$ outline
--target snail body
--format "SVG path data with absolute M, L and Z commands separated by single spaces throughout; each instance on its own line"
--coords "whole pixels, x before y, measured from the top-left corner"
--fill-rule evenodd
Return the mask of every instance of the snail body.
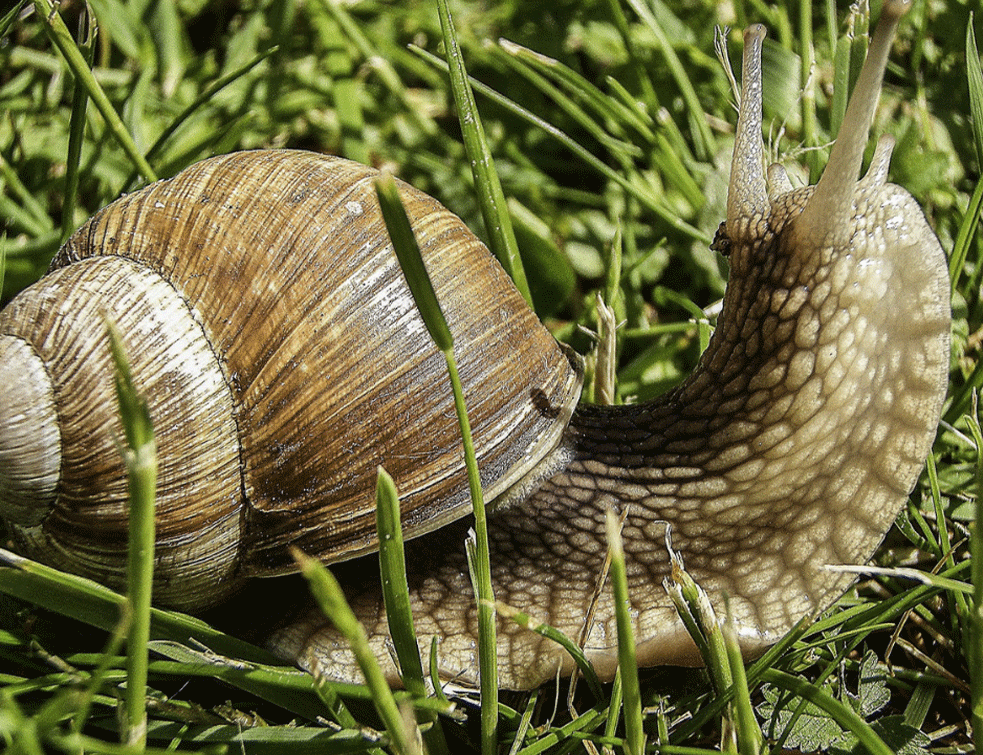
M 580 372 L 526 308 L 479 242 L 446 209 L 404 186 L 402 194 L 455 337 L 487 495 L 499 502 L 488 523 L 495 596 L 583 641 L 602 678 L 614 674 L 616 649 L 612 598 L 602 589 L 590 625 L 586 625 L 605 554 L 604 520 L 607 509 L 627 510 L 624 537 L 639 663 L 696 662 L 695 650 L 660 586 L 668 570 L 666 524 L 691 573 L 716 600 L 726 593 L 744 650 L 754 652 L 777 639 L 801 617 L 827 606 L 852 580 L 824 566 L 869 559 L 917 480 L 940 416 L 948 369 L 949 295 L 944 253 L 913 198 L 886 181 L 891 143 L 881 140 L 865 177 L 856 181 L 891 37 L 905 3 L 889 0 L 825 173 L 817 186 L 794 190 L 780 169 L 762 170 L 760 26 L 746 31 L 743 89 L 726 217 L 715 246 L 729 255 L 731 275 L 716 330 L 692 377 L 653 403 L 616 407 L 577 406 Z M 0 418 L 0 461 L 0 503 L 25 552 L 109 580 L 119 573 L 125 479 L 120 468 L 108 470 L 97 485 L 80 478 L 115 457 L 94 439 L 112 437 L 111 409 L 72 451 L 65 424 L 112 403 L 101 313 L 108 308 L 124 333 L 140 390 L 173 402 L 154 416 L 159 446 L 184 452 L 161 471 L 157 595 L 173 603 L 194 592 L 191 609 L 226 596 L 242 578 L 287 571 L 289 544 L 330 562 L 352 558 L 373 548 L 372 486 L 378 464 L 394 475 L 402 496 L 412 606 L 422 646 L 438 636 L 441 673 L 474 681 L 477 619 L 464 552 L 468 505 L 456 427 L 440 364 L 402 282 L 372 195 L 370 169 L 307 153 L 271 151 L 216 158 L 114 203 L 88 222 L 62 250 L 49 275 L 0 314 L 0 389 L 15 391 L 0 407 L 39 405 L 26 431 L 19 411 Z M 572 668 L 566 653 L 538 636 L 500 620 L 498 657 L 502 685 L 525 689 Z M 325 621 L 313 614 L 274 634 L 272 646 L 317 674 L 357 679 L 352 656 Z M 379 586 L 370 579 L 348 585 L 349 600 L 395 680 Z M 136 339 L 160 340 L 171 309 L 201 341 L 150 354 Z M 86 365 L 107 385 L 91 399 L 71 384 Z M 88 335 L 67 337 L 86 309 L 96 313 Z M 48 353 L 61 338 L 64 365 L 56 375 Z M 207 400 L 181 398 L 185 389 L 217 397 L 214 413 Z M 140 296 L 127 288 L 139 280 L 160 294 Z M 61 304 L 68 291 L 86 291 L 79 304 Z M 192 424 L 213 413 L 218 419 L 206 432 Z M 160 521 L 171 509 L 179 516 L 172 528 Z M 203 469 L 201 483 L 179 476 Z M 146 300 L 148 312 L 123 318 Z

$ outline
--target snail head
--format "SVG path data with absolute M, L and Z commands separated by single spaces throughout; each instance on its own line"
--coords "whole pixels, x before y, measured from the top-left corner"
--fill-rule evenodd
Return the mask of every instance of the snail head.
M 849 248 L 854 258 L 883 256 L 893 248 L 921 243 L 927 236 L 935 240 L 916 202 L 906 193 L 886 182 L 894 141 L 888 134 L 879 139 L 866 176 L 858 180 L 873 114 L 877 104 L 890 47 L 898 22 L 910 6 L 912 0 L 887 0 L 844 119 L 823 175 L 815 186 L 794 189 L 783 167 L 777 163 L 764 170 L 764 146 L 762 138 L 762 77 L 761 50 L 765 32 L 763 25 L 753 25 L 745 31 L 742 93 L 727 204 L 727 219 L 721 227 L 729 251 L 774 244 L 776 239 L 785 238 L 776 245 L 786 253 L 796 255 L 807 269 L 827 267 L 840 251 Z

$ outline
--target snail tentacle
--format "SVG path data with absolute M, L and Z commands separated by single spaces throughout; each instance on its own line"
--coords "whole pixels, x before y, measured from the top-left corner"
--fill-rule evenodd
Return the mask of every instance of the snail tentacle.
M 869 191 L 874 187 L 886 184 L 895 141 L 891 135 L 885 134 L 879 138 L 867 172 L 863 178 L 858 182 L 858 193 Z
M 765 28 L 760 25 L 753 25 L 744 32 L 743 72 L 741 98 L 728 194 L 726 231 L 731 241 L 742 240 L 757 233 L 756 226 L 766 220 L 770 209 L 770 205 L 764 172 L 764 148 L 762 134 L 762 89 L 761 46 L 766 34 Z
M 826 167 L 806 207 L 796 222 L 802 243 L 837 245 L 849 243 L 851 220 L 855 215 L 853 204 L 858 190 L 857 181 L 872 120 L 879 99 L 883 77 L 892 43 L 899 21 L 911 4 L 911 0 L 887 0 L 871 40 L 867 57 L 857 81 Z

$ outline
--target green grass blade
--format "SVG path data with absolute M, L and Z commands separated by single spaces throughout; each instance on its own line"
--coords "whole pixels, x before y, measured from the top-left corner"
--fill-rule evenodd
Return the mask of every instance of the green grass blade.
M 969 411 L 975 399 L 976 395 L 983 391 L 983 358 L 977 361 L 971 372 L 965 379 L 962 385 L 956 388 L 943 417 L 945 423 L 952 424 Z M 974 192 L 974 198 L 979 197 L 982 204 L 975 210 L 977 217 L 972 219 L 968 213 L 963 217 L 963 226 L 978 224 L 979 212 L 983 212 L 983 180 L 980 180 Z M 966 236 L 967 246 L 972 242 L 972 236 Z M 958 278 L 960 270 L 952 271 Z
M 39 237 L 50 231 L 53 227 L 52 221 L 46 210 L 37 199 L 24 184 L 11 165 L 4 157 L 0 154 L 0 178 L 8 187 L 15 201 L 9 203 L 5 203 L 3 208 L 11 219 L 18 223 L 29 233 L 35 237 Z
M 728 617 L 723 626 L 723 635 L 733 684 L 734 694 L 733 705 L 735 726 L 737 731 L 739 751 L 742 755 L 758 755 L 761 751 L 764 739 L 761 729 L 755 716 L 742 655 L 733 621 Z
M 509 197 L 508 206 L 518 241 L 521 245 L 528 272 L 528 279 L 536 310 L 541 319 L 557 315 L 570 300 L 577 282 L 576 273 L 569 259 L 555 242 L 550 227 L 532 211 L 516 199 Z
M 320 35 L 328 49 L 325 58 L 325 65 L 333 82 L 332 99 L 339 123 L 342 141 L 340 155 L 364 164 L 371 164 L 371 151 L 365 139 L 365 123 L 360 97 L 364 85 L 356 75 L 356 65 L 350 53 L 340 26 L 321 4 L 311 2 L 308 11 L 320 26 Z
M 151 160 L 160 155 L 167 143 L 179 128 L 186 123 L 195 112 L 212 102 L 216 96 L 224 89 L 242 78 L 262 62 L 278 51 L 279 47 L 273 46 L 259 53 L 252 59 L 243 65 L 217 79 L 202 90 L 201 94 L 174 118 L 156 139 L 147 152 L 147 159 Z M 126 184 L 131 184 L 135 180 L 131 177 Z
M 380 466 L 377 476 L 376 501 L 377 526 L 380 545 L 379 558 L 385 608 L 391 637 L 399 664 L 404 685 L 411 694 L 421 698 L 427 698 L 427 690 L 417 637 L 414 627 L 406 575 L 398 493 L 392 477 Z M 423 720 L 431 724 L 422 734 L 427 751 L 433 755 L 447 752 L 447 746 L 436 714 L 428 713 L 423 715 Z
M 666 578 L 665 587 L 669 594 L 680 617 L 697 647 L 718 693 L 722 693 L 734 683 L 719 621 L 706 593 L 693 579 L 686 570 L 679 554 L 671 548 L 667 530 L 667 548 L 669 552 L 671 565 L 671 576 Z
M 32 1 L 30 0 L 19 0 L 11 9 L 0 18 L 0 37 L 5 36 L 10 28 L 26 6 Z
M 966 56 L 967 76 L 972 122 L 972 132 L 978 160 L 983 164 L 983 70 L 974 33 L 973 14 L 970 14 L 970 21 L 967 25 L 966 40 Z M 955 291 L 965 267 L 966 260 L 983 212 L 983 180 L 978 180 L 959 229 L 950 259 L 949 273 L 953 291 Z M 965 406 L 963 402 L 960 413 Z
M 421 315 L 435 344 L 444 354 L 451 383 L 462 440 L 475 522 L 474 581 L 478 606 L 479 675 L 482 698 L 482 747 L 486 755 L 491 755 L 496 744 L 498 685 L 494 596 L 491 583 L 489 548 L 485 507 L 470 426 L 453 348 L 453 339 L 442 312 L 404 208 L 399 198 L 395 183 L 391 176 L 383 174 L 376 181 L 376 188 L 385 221 L 403 272 Z
M 148 648 L 154 562 L 155 534 L 154 510 L 157 474 L 157 457 L 153 429 L 146 400 L 138 393 L 123 348 L 120 334 L 112 324 L 108 324 L 107 330 L 116 373 L 116 389 L 126 442 L 122 450 L 127 471 L 129 488 L 129 541 L 127 570 L 129 627 L 127 643 L 128 674 L 126 692 L 126 704 L 128 720 L 128 743 L 142 748 L 146 741 L 147 714 L 146 707 Z
M 141 12 L 134 3 L 125 3 L 121 0 L 90 0 L 90 5 L 106 38 L 111 39 L 128 60 L 140 62 L 143 69 L 156 69 L 156 64 L 149 30 L 140 17 Z
M 340 585 L 328 569 L 319 562 L 294 549 L 293 553 L 302 573 L 309 583 L 311 591 L 320 608 L 349 643 L 372 694 L 373 702 L 397 753 L 401 754 L 419 752 L 419 731 L 407 732 L 406 721 L 402 716 L 380 666 L 369 644 L 367 634 L 348 605 Z
M 604 106 L 613 109 L 619 114 L 619 119 L 636 131 L 648 142 L 656 141 L 656 134 L 651 130 L 655 122 L 653 116 L 641 108 L 639 103 L 620 81 L 612 76 L 607 76 L 604 81 L 610 90 L 610 94 L 604 96 Z
M 519 74 L 525 78 L 546 96 L 551 98 L 568 116 L 602 145 L 621 163 L 627 166 L 632 159 L 640 157 L 643 151 L 635 143 L 626 140 L 621 136 L 625 126 L 633 125 L 648 129 L 634 120 L 630 111 L 589 83 L 581 76 L 558 61 L 507 40 L 500 40 L 498 49 L 504 53 L 501 57 Z M 611 133 L 612 126 L 618 135 Z M 585 104 L 575 102 L 574 97 Z
M 834 61 L 833 92 L 830 116 L 830 133 L 835 137 L 845 116 L 850 86 L 850 70 L 851 48 L 852 41 L 849 35 L 844 35 L 837 40 Z
M 126 600 L 122 595 L 88 579 L 56 570 L 0 548 L 0 591 L 61 615 L 73 618 L 106 631 L 112 631 L 117 625 Z M 266 651 L 214 629 L 199 619 L 175 612 L 151 609 L 152 637 L 172 640 L 183 643 L 197 642 L 216 652 L 245 660 L 261 663 L 276 663 L 276 658 Z
M 87 720 L 96 695 L 102 688 L 102 684 L 109 671 L 114 658 L 118 655 L 126 639 L 128 629 L 125 620 L 111 633 L 97 665 L 92 673 L 90 683 L 85 686 L 76 711 L 72 720 L 72 730 L 81 734 Z
M 617 733 L 620 717 L 616 714 L 621 710 L 624 701 L 622 680 L 619 668 L 616 672 L 611 685 L 611 692 L 608 703 L 609 714 L 605 723 L 604 730 L 605 736 L 614 737 Z M 660 738 L 656 741 L 663 742 L 669 742 L 668 737 Z
M 548 732 L 537 741 L 518 751 L 517 755 L 538 755 L 549 750 L 560 743 L 566 743 L 567 747 L 557 750 L 561 752 L 579 751 L 584 746 L 572 737 L 577 734 L 584 732 L 589 732 L 604 724 L 608 716 L 606 707 L 598 706 L 584 712 L 579 716 L 565 725 Z M 616 740 L 610 744 L 614 746 L 621 746 L 621 742 Z
M 610 508 L 606 515 L 606 530 L 608 545 L 611 556 L 610 577 L 614 599 L 618 639 L 619 670 L 621 675 L 624 699 L 623 704 L 626 735 L 626 751 L 632 755 L 642 755 L 645 749 L 645 736 L 643 727 L 641 701 L 634 638 L 631 621 L 625 560 L 618 517 Z
M 864 720 L 849 706 L 833 698 L 816 684 L 794 676 L 774 668 L 770 668 L 762 672 L 762 680 L 774 685 L 779 688 L 791 692 L 827 712 L 839 725 L 855 734 L 864 748 L 872 755 L 894 755 L 892 751 Z
M 598 700 L 603 699 L 603 693 L 600 681 L 592 665 L 578 645 L 563 633 L 544 623 L 534 624 L 531 616 L 525 612 L 498 601 L 496 605 L 499 616 L 510 619 L 527 630 L 534 632 L 555 642 L 562 647 L 570 654 L 592 692 Z
M 966 52 L 967 72 L 973 128 L 974 142 L 978 159 L 983 164 L 983 71 L 981 71 L 981 63 L 974 32 L 974 14 L 970 13 L 966 34 Z
M 311 675 L 295 667 L 250 663 L 171 641 L 155 641 L 149 644 L 155 655 L 168 660 L 153 660 L 149 668 L 154 675 L 176 678 L 217 678 L 230 685 L 282 707 L 296 715 L 312 721 L 325 714 L 324 705 L 339 724 L 348 728 L 356 728 L 360 725 L 340 701 L 342 697 L 361 703 L 371 702 L 371 690 L 364 685 L 346 684 L 323 679 L 314 680 Z M 414 698 L 407 692 L 396 690 L 393 694 L 399 704 L 411 704 L 421 713 L 453 714 L 453 705 L 433 698 Z
M 821 143 L 817 119 L 815 87 L 815 52 L 813 44 L 813 17 L 811 0 L 799 0 L 799 42 L 801 62 L 800 71 L 800 101 L 802 128 L 802 141 L 807 148 L 817 146 Z M 821 172 L 820 155 L 817 150 L 810 150 L 805 153 L 805 159 L 809 167 L 812 178 L 817 179 Z
M 413 623 L 406 576 L 404 552 L 400 520 L 400 506 L 396 486 L 391 476 L 381 467 L 377 471 L 376 504 L 377 528 L 380 546 L 379 553 L 384 602 L 391 635 L 402 674 L 404 684 L 409 691 L 422 697 L 426 696 L 422 664 Z
M 443 353 L 453 349 L 453 339 L 427 271 L 410 223 L 399 196 L 395 181 L 391 175 L 383 173 L 377 178 L 375 184 L 383 216 L 403 273 L 418 309 L 432 339 Z
M 962 275 L 966 267 L 966 261 L 983 214 L 983 179 L 977 181 L 960 225 L 950 258 L 949 273 L 952 291 L 956 290 Z M 961 414 L 967 404 L 963 402 L 955 415 L 947 413 L 946 420 L 952 419 Z M 983 132 L 983 120 L 978 123 L 979 131 Z
M 457 109 L 466 151 L 471 164 L 480 208 L 488 235 L 490 248 L 512 279 L 518 290 L 529 305 L 533 304 L 504 195 L 485 136 L 446 0 L 437 0 L 437 4 L 445 48 L 452 91 Z
M 191 45 L 180 19 L 176 0 L 156 0 L 150 7 L 149 27 L 152 37 L 162 78 L 161 91 L 167 97 L 173 96 L 178 85 L 185 77 L 187 60 L 184 50 Z
M 136 168 L 147 181 L 157 181 L 156 174 L 138 148 L 126 127 L 88 66 L 82 53 L 76 44 L 60 15 L 48 0 L 34 0 L 36 12 L 46 20 L 45 29 L 54 45 L 59 49 L 76 80 L 86 91 L 105 120 L 110 130 Z
M 478 615 L 478 638 L 479 684 L 482 702 L 481 717 L 481 738 L 483 755 L 493 755 L 497 747 L 498 727 L 498 704 L 497 633 L 494 596 L 491 580 L 490 555 L 486 513 L 472 437 L 456 362 L 452 350 L 445 352 L 464 448 L 474 515 L 474 539 L 467 541 L 469 562 L 476 594 Z
M 77 203 L 79 180 L 80 159 L 86 121 L 86 109 L 88 101 L 88 93 L 76 78 L 74 86 L 66 167 L 64 201 L 61 222 L 61 241 L 65 241 L 74 229 L 74 214 Z M 96 38 L 98 28 L 92 15 L 84 8 L 79 20 L 81 44 L 80 49 L 87 67 L 91 69 Z
M 978 752 L 983 751 L 983 430 L 980 426 L 978 402 L 973 401 L 973 411 L 968 423 L 976 445 L 975 474 L 974 484 L 976 493 L 975 512 L 975 520 L 971 529 L 971 581 L 973 588 L 973 607 L 969 623 L 969 636 L 967 657 L 970 679 L 972 708 L 971 713 L 975 747 Z

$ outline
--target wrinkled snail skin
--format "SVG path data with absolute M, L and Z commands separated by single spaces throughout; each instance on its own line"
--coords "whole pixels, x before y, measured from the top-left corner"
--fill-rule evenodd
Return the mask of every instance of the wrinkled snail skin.
M 732 270 L 717 328 L 692 377 L 658 400 L 637 406 L 577 406 L 581 374 L 525 305 L 481 243 L 437 202 L 403 185 L 401 191 L 455 339 L 487 497 L 499 499 L 488 523 L 495 597 L 580 640 L 603 678 L 614 675 L 616 641 L 610 590 L 596 587 L 605 557 L 604 519 L 609 508 L 625 513 L 624 540 L 640 664 L 699 662 L 661 584 L 667 572 L 666 528 L 690 571 L 719 606 L 726 594 L 744 650 L 757 653 L 805 616 L 829 605 L 852 581 L 825 565 L 867 561 L 911 491 L 933 440 L 945 393 L 949 352 L 949 288 L 944 253 L 913 198 L 886 180 L 892 143 L 881 140 L 865 177 L 857 178 L 893 30 L 906 2 L 888 0 L 826 171 L 817 186 L 793 190 L 781 168 L 762 170 L 760 26 L 746 31 L 743 87 L 727 212 L 714 247 L 727 254 Z M 214 158 L 109 205 L 69 240 L 46 277 L 0 313 L 0 512 L 24 554 L 117 585 L 125 565 L 126 480 L 113 439 L 120 436 L 104 329 L 107 314 L 122 330 L 138 387 L 150 400 L 160 459 L 156 599 L 192 611 L 222 600 L 247 578 L 288 572 L 290 544 L 329 562 L 346 561 L 374 549 L 374 484 L 378 464 L 394 475 L 401 494 L 411 598 L 421 649 L 437 636 L 442 676 L 475 682 L 477 617 L 465 556 L 469 503 L 455 415 L 442 357 L 429 340 L 396 265 L 374 198 L 373 170 L 342 160 L 291 151 L 261 151 Z M 312 613 L 273 634 L 270 647 L 318 675 L 360 680 L 352 655 L 324 620 Z M 500 616 L 498 656 L 501 686 L 527 689 L 573 668 L 567 654 Z M 346 593 L 395 683 L 377 576 L 358 566 Z
M 607 508 L 628 512 L 623 530 L 639 664 L 697 663 L 696 651 L 660 585 L 669 570 L 664 528 L 671 522 L 673 546 L 716 604 L 725 594 L 744 651 L 752 655 L 780 638 L 799 619 L 826 607 L 852 583 L 851 575 L 826 570 L 826 565 L 865 563 L 883 538 L 913 487 L 934 439 L 947 384 L 950 318 L 946 257 L 917 204 L 903 189 L 886 183 L 892 141 L 880 141 L 865 178 L 855 180 L 899 5 L 889 2 L 830 163 L 818 186 L 793 190 L 779 168 L 763 176 L 760 110 L 760 26 L 746 32 L 744 87 L 726 222 L 717 244 L 729 250 L 731 273 L 718 326 L 694 374 L 679 387 L 649 405 L 616 407 L 578 406 L 556 455 L 563 465 L 526 498 L 496 511 L 488 520 L 495 600 L 520 608 L 582 643 L 602 678 L 612 677 L 616 666 L 616 634 L 610 590 L 594 591 L 605 557 L 604 519 Z M 423 651 L 438 636 L 442 676 L 475 683 L 477 619 L 462 549 L 448 553 L 446 544 L 466 535 L 460 527 L 407 544 L 414 615 Z M 557 645 L 500 618 L 498 659 L 502 686 L 527 689 L 572 669 L 571 659 Z M 354 660 L 331 628 L 314 613 L 277 634 L 273 646 L 315 673 L 357 681 Z M 393 680 L 384 609 L 376 587 L 370 585 L 349 594 Z

